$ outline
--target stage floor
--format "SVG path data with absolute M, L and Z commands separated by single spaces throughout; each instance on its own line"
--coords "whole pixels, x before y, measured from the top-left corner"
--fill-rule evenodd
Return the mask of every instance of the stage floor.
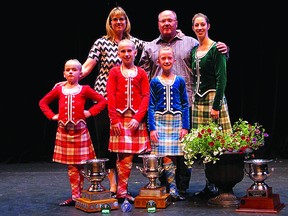
M 71 191 L 67 174 L 67 166 L 61 164 L 44 162 L 42 163 L 18 163 L 10 164 L 0 163 L 0 216 L 72 216 L 101 215 L 101 212 L 86 212 L 74 207 L 60 207 L 58 204 L 71 196 Z M 156 215 L 175 216 L 185 215 L 202 216 L 230 216 L 235 215 L 242 216 L 260 216 L 275 215 L 275 213 L 262 213 L 256 212 L 250 213 L 236 212 L 236 207 L 217 207 L 208 205 L 206 201 L 194 199 L 192 194 L 203 189 L 205 182 L 203 166 L 198 164 L 192 169 L 191 179 L 187 199 L 184 201 L 173 202 L 164 209 L 157 209 Z M 269 170 L 274 167 L 274 171 L 270 171 L 272 175 L 264 182 L 272 188 L 274 194 L 279 194 L 281 202 L 286 206 L 276 214 L 280 216 L 288 215 L 288 189 L 287 185 L 288 179 L 288 160 L 274 160 L 268 164 Z M 138 195 L 141 188 L 148 183 L 148 179 L 144 177 L 140 171 L 136 169 L 136 165 L 142 167 L 142 164 L 135 162 L 133 168 L 129 181 L 129 190 L 134 196 Z M 250 187 L 253 182 L 248 176 L 244 175 L 243 180 L 234 187 L 234 194 L 239 198 L 246 196 L 246 190 Z M 147 213 L 147 210 L 143 208 L 136 208 L 132 204 L 132 211 L 128 213 L 122 213 L 121 208 L 112 210 L 109 215 L 150 215 L 153 213 Z M 108 189 L 108 180 L 106 177 L 101 184 Z M 85 185 L 84 189 L 89 187 L 89 182 L 85 178 Z

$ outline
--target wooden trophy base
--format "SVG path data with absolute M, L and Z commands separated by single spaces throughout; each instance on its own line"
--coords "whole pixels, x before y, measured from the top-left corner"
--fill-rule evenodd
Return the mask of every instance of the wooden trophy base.
M 140 191 L 139 195 L 135 197 L 134 203 L 134 207 L 137 208 L 146 208 L 146 205 L 149 200 L 151 200 L 155 201 L 156 205 L 156 208 L 164 209 L 165 208 L 171 203 L 171 195 L 167 193 L 166 192 L 166 188 L 167 187 L 163 186 L 162 187 L 154 189 L 148 189 L 144 188 L 144 187 L 140 189 Z
M 111 210 L 120 208 L 119 207 L 118 200 L 114 198 L 111 198 L 111 196 L 110 191 L 106 190 L 101 192 L 91 192 L 84 190 L 82 192 L 82 196 L 76 200 L 75 206 L 76 208 L 86 212 L 97 212 L 101 211 L 101 205 L 104 204 L 109 204 L 111 208 Z
M 81 197 L 81 198 L 85 198 L 92 201 L 93 199 L 93 201 L 97 200 L 110 199 L 111 197 L 111 192 L 109 190 L 105 190 L 100 192 L 93 192 L 86 190 L 82 190 Z
M 240 199 L 240 204 L 238 208 L 237 207 L 236 212 L 252 212 L 257 213 L 255 212 L 268 213 L 277 213 L 285 206 L 284 204 L 280 202 L 280 199 L 279 194 L 272 194 L 268 197 L 253 197 L 245 196 Z

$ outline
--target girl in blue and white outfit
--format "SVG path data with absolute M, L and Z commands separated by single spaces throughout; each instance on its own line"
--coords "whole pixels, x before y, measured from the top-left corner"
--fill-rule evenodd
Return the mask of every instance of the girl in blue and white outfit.
M 175 176 L 175 172 L 176 168 L 175 164 L 176 156 L 183 155 L 183 145 L 180 141 L 188 132 L 190 126 L 189 123 L 189 105 L 185 81 L 183 77 L 175 75 L 172 68 L 175 61 L 174 53 L 172 48 L 167 46 L 160 48 L 157 63 L 161 65 L 162 71 L 160 75 L 150 80 L 150 98 L 148 112 L 148 124 L 150 133 L 151 147 L 152 149 L 151 154 L 164 155 L 163 160 L 163 166 L 169 188 L 169 192 L 173 201 L 184 200 L 185 198 L 179 195 L 179 192 L 176 185 Z

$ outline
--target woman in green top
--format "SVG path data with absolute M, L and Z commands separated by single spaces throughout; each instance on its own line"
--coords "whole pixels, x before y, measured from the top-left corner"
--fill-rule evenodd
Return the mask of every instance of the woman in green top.
M 230 132 L 232 131 L 226 98 L 225 97 L 225 90 L 227 81 L 226 64 L 226 56 L 218 51 L 216 46 L 216 42 L 209 38 L 208 31 L 210 27 L 210 23 L 208 17 L 201 13 L 197 13 L 192 20 L 192 28 L 197 37 L 199 44 L 192 49 L 192 68 L 194 76 L 194 100 L 192 108 L 192 128 L 197 128 L 199 124 L 205 123 L 209 120 L 213 119 L 221 126 L 224 131 Z
M 208 33 L 210 27 L 210 23 L 208 17 L 201 13 L 196 13 L 192 19 L 192 29 L 196 35 L 200 44 L 192 48 L 192 63 L 191 61 L 193 76 L 193 86 L 194 94 L 192 108 L 192 115 L 191 128 L 197 128 L 201 124 L 206 122 L 212 119 L 222 127 L 223 131 L 232 132 L 231 122 L 229 116 L 228 107 L 225 95 L 225 91 L 227 80 L 226 63 L 227 59 L 226 56 L 218 51 L 216 46 L 216 42 L 209 38 Z M 213 183 L 210 183 L 206 178 L 206 184 L 203 190 L 194 194 L 198 198 L 211 198 L 218 195 L 218 190 Z

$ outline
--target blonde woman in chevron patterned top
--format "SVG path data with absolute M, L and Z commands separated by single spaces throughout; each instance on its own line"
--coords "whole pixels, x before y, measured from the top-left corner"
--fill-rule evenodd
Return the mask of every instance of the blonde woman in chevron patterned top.
M 87 58 L 82 67 L 83 77 L 85 77 L 90 74 L 94 67 L 99 63 L 99 69 L 94 86 L 95 91 L 103 95 L 107 100 L 107 95 L 106 88 L 109 71 L 113 66 L 121 64 L 121 60 L 117 54 L 118 48 L 118 43 L 123 39 L 129 39 L 134 42 L 137 50 L 142 50 L 144 45 L 143 41 L 130 35 L 131 26 L 130 21 L 124 9 L 118 6 L 113 8 L 108 15 L 106 22 L 106 34 L 100 38 L 96 39 L 90 50 Z M 106 162 L 106 168 L 110 170 L 108 177 L 110 184 L 110 189 L 112 197 L 116 196 L 117 191 L 116 162 L 117 157 L 115 153 L 108 151 L 108 147 L 110 135 L 110 122 L 107 108 L 105 108 L 95 119 L 96 138 L 94 145 L 97 154 L 97 158 L 107 158 L 110 160 Z

